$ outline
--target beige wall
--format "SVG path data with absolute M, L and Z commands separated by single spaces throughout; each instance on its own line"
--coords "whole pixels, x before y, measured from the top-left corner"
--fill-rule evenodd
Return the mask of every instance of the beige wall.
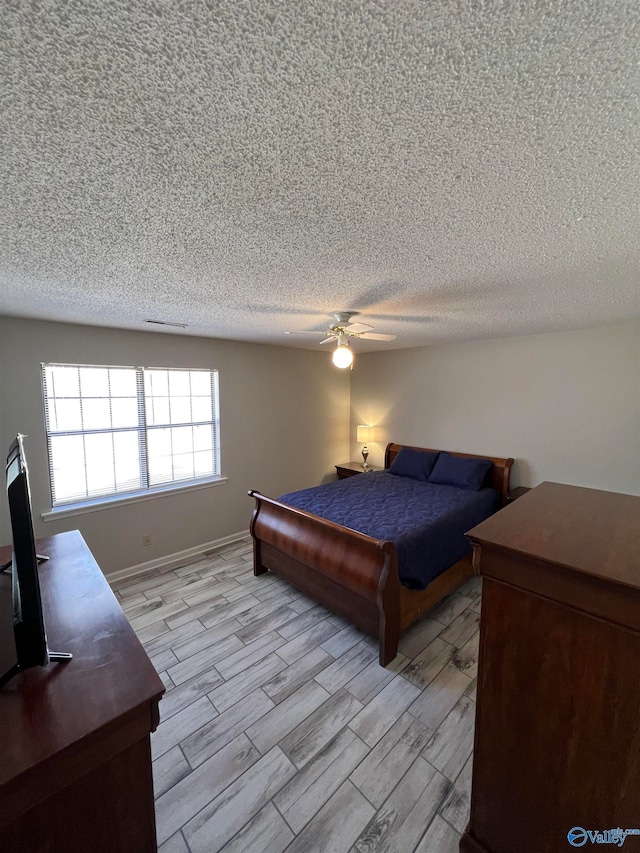
M 18 430 L 26 434 L 37 536 L 80 528 L 106 574 L 247 529 L 252 505 L 245 491 L 254 487 L 272 496 L 334 477 L 334 463 L 359 458 L 360 447 L 354 442 L 356 423 L 378 424 L 380 440 L 371 446 L 371 462 L 381 465 L 386 441 L 515 457 L 513 484 L 533 485 L 547 480 L 640 494 L 640 324 L 636 322 L 587 330 L 357 355 L 353 372 L 336 371 L 323 353 L 167 334 L 117 330 L 0 318 L 0 450 L 4 453 Z M 41 361 L 179 367 L 215 367 L 220 371 L 222 468 L 227 484 L 102 510 L 45 524 L 39 518 L 50 506 L 40 378 Z M 4 498 L 0 502 L 0 542 L 10 541 Z M 152 534 L 152 547 L 142 547 L 142 534 Z
M 635 494 L 640 494 L 640 324 L 636 322 L 584 330 L 382 352 L 358 356 L 351 380 L 352 430 L 352 459 L 361 451 L 354 441 L 356 423 L 380 424 L 379 441 L 371 447 L 371 462 L 381 465 L 386 441 L 516 458 L 512 483 L 532 486 L 546 480 Z
M 18 431 L 28 435 L 26 445 L 37 537 L 79 528 L 106 574 L 248 529 L 252 503 L 246 492 L 252 487 L 274 496 L 289 490 L 310 486 L 335 475 L 334 464 L 349 457 L 349 376 L 333 368 L 326 353 L 158 333 L 117 330 L 5 318 L 0 318 L 0 450 L 4 454 Z M 210 367 L 219 369 L 222 474 L 229 478 L 227 484 L 148 500 L 45 523 L 39 514 L 50 509 L 50 502 L 40 374 L 40 362 L 56 362 L 173 367 Z M 5 498 L 0 501 L 0 543 L 10 542 Z M 152 546 L 142 547 L 142 534 L 152 534 Z

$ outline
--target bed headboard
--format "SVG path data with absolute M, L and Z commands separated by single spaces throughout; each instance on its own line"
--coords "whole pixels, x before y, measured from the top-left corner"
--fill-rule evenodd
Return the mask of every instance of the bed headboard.
M 513 458 L 503 458 L 458 452 L 446 451 L 452 455 L 467 458 L 475 458 L 492 459 L 493 465 L 487 473 L 483 485 L 492 487 L 505 499 L 509 492 L 509 486 L 510 470 L 514 462 Z M 387 470 L 403 445 L 389 443 L 386 448 L 385 455 L 385 462 L 384 466 Z M 412 449 L 433 452 L 440 452 L 430 448 L 421 448 L 406 446 Z

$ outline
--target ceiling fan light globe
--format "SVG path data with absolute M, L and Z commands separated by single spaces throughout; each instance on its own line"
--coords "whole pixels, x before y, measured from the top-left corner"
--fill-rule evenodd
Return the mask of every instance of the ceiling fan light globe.
M 338 346 L 332 355 L 333 364 L 337 367 L 343 369 L 350 367 L 353 361 L 353 354 L 350 348 L 346 346 Z

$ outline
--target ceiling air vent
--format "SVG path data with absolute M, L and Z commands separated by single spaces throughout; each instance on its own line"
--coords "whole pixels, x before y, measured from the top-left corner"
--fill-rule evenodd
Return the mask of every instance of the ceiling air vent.
M 172 327 L 179 328 L 187 328 L 187 324 L 163 321 L 150 319 L 148 319 L 143 322 L 150 324 L 162 326 Z

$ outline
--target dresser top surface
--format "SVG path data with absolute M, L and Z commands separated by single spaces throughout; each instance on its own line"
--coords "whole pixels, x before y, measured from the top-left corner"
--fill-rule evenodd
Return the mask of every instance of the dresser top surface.
M 620 584 L 640 589 L 640 497 L 549 482 L 544 482 L 468 532 L 469 538 L 488 549 L 494 547 L 510 551 Z

